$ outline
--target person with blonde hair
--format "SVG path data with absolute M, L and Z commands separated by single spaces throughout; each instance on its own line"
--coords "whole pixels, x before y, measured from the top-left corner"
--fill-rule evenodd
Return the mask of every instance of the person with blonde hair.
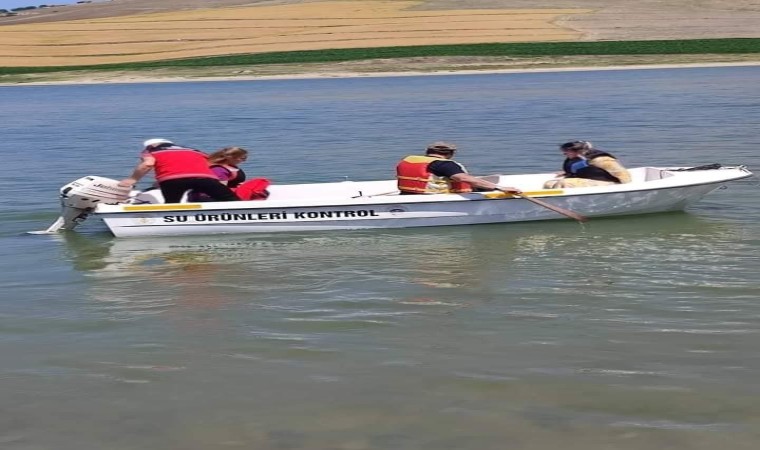
M 263 200 L 269 197 L 269 192 L 267 189 L 271 183 L 267 178 L 255 178 L 250 180 L 246 180 L 246 173 L 238 166 L 248 159 L 248 151 L 242 147 L 230 146 L 218 150 L 212 153 L 208 157 L 208 165 L 219 181 L 233 191 L 236 196 L 241 200 Z M 209 201 L 208 197 L 202 194 L 193 192 L 190 197 L 191 201 Z
M 631 183 L 631 176 L 627 169 L 611 154 L 594 148 L 592 143 L 588 141 L 571 141 L 561 145 L 560 150 L 566 158 L 563 164 L 563 171 L 557 174 L 557 178 L 548 181 L 543 185 L 546 189 L 600 186 L 627 183 Z
M 248 156 L 248 151 L 241 147 L 231 146 L 223 148 L 212 153 L 208 157 L 208 162 L 211 169 L 217 176 L 221 182 L 231 188 L 235 188 L 246 180 L 246 176 L 244 171 L 238 165 L 247 160 Z

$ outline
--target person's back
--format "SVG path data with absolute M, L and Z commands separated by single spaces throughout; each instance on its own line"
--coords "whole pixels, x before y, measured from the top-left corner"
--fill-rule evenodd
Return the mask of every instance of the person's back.
M 622 165 L 616 157 L 608 153 L 593 148 L 590 150 L 585 152 L 584 155 L 591 165 L 604 171 L 613 177 L 615 182 L 623 184 L 632 182 L 631 176 L 627 169 Z
M 181 178 L 205 178 L 216 179 L 217 177 L 208 165 L 207 155 L 199 150 L 176 145 L 172 143 L 165 143 L 146 149 L 143 153 L 152 157 L 155 159 L 155 178 L 159 183 L 164 181 Z

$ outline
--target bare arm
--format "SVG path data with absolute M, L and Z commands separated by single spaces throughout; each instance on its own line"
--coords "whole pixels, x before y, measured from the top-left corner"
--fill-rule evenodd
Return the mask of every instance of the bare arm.
M 120 181 L 119 185 L 124 186 L 132 186 L 136 184 L 140 179 L 153 169 L 155 164 L 155 157 L 147 156 L 142 158 L 141 162 L 135 167 L 131 175 L 127 178 Z
M 512 187 L 503 187 L 499 186 L 494 183 L 475 177 L 467 173 L 459 173 L 449 177 L 453 180 L 459 182 L 464 182 L 468 183 L 474 187 L 480 188 L 486 190 L 498 190 L 507 193 L 522 193 L 519 189 Z

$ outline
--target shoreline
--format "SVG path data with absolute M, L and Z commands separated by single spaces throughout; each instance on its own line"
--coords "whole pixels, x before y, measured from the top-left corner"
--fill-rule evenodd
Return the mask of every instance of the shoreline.
M 11 82 L 0 82 L 0 87 L 75 85 L 164 83 L 235 81 L 331 79 L 430 76 L 505 74 L 516 73 L 540 73 L 630 70 L 680 69 L 695 68 L 742 67 L 760 66 L 760 61 L 745 61 L 741 62 L 666 63 L 654 64 L 606 65 L 590 65 L 559 67 L 508 68 L 498 69 L 491 68 L 475 69 L 453 69 L 362 72 L 356 71 L 312 72 L 266 75 L 252 75 L 248 74 L 217 76 L 142 76 L 134 74 L 117 75 L 111 78 L 99 79 L 85 76 L 68 80 L 31 81 Z

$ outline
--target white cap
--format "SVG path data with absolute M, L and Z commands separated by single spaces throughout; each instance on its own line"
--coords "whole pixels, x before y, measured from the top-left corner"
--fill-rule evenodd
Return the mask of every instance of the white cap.
M 146 148 L 157 146 L 161 144 L 173 144 L 173 142 L 167 139 L 161 138 L 152 138 L 143 142 L 143 146 Z

